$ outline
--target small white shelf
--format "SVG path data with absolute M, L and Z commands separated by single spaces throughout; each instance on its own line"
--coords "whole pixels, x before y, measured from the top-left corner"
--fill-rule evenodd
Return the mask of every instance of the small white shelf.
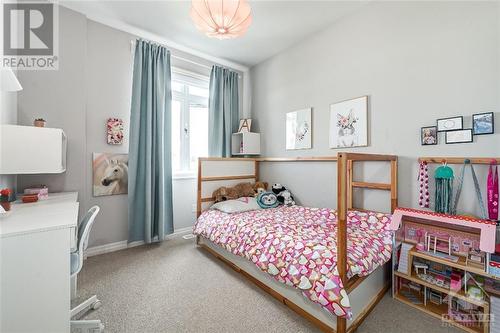
M 251 155 L 260 155 L 260 134 L 251 132 L 241 132 L 232 134 L 232 155 L 236 156 Z
M 52 174 L 65 172 L 66 168 L 66 153 L 67 139 L 63 130 L 56 128 L 45 128 L 30 126 L 8 125 L 0 125 L 0 174 Z

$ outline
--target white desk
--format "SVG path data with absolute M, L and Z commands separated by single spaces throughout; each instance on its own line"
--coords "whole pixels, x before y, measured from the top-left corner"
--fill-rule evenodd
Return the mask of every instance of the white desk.
M 10 212 L 0 215 L 0 332 L 69 332 L 70 294 L 70 252 L 78 219 L 78 211 L 77 192 L 50 194 L 49 199 L 35 203 L 26 204 L 18 203 L 13 204 Z

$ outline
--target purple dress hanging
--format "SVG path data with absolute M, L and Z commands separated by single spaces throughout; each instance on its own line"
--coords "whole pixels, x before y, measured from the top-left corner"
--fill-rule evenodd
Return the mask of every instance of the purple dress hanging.
M 490 165 L 488 174 L 487 183 L 487 198 L 489 219 L 494 220 L 498 220 L 499 198 L 499 191 L 498 172 L 496 162 L 497 161 L 493 160 Z

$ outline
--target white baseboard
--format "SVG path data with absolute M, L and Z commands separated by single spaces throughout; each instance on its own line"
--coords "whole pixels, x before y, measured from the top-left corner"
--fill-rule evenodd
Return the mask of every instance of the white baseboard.
M 117 251 L 138 246 L 145 244 L 145 241 L 137 241 L 129 243 L 126 239 L 122 241 L 116 242 L 87 248 L 85 252 L 85 257 L 89 257 L 103 254 Z M 173 233 L 166 236 L 165 239 L 168 240 L 177 238 L 189 233 L 192 232 L 192 227 L 186 227 L 177 230 Z
M 166 240 L 170 239 L 174 239 L 182 236 L 189 233 L 192 233 L 193 229 L 193 227 L 184 227 L 186 228 L 181 228 L 174 231 L 174 233 L 170 234 L 165 237 Z

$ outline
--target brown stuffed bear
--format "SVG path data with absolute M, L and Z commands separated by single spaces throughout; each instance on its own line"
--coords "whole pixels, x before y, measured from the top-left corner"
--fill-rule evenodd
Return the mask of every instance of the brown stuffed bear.
M 212 196 L 215 200 L 217 202 L 237 199 L 241 197 L 251 197 L 255 196 L 255 192 L 253 184 L 246 182 L 248 183 L 240 183 L 232 187 L 222 187 L 213 192 Z
M 253 188 L 255 192 L 255 196 L 256 196 L 261 192 L 266 192 L 268 187 L 268 183 L 266 182 L 261 182 L 257 181 L 253 186 Z

